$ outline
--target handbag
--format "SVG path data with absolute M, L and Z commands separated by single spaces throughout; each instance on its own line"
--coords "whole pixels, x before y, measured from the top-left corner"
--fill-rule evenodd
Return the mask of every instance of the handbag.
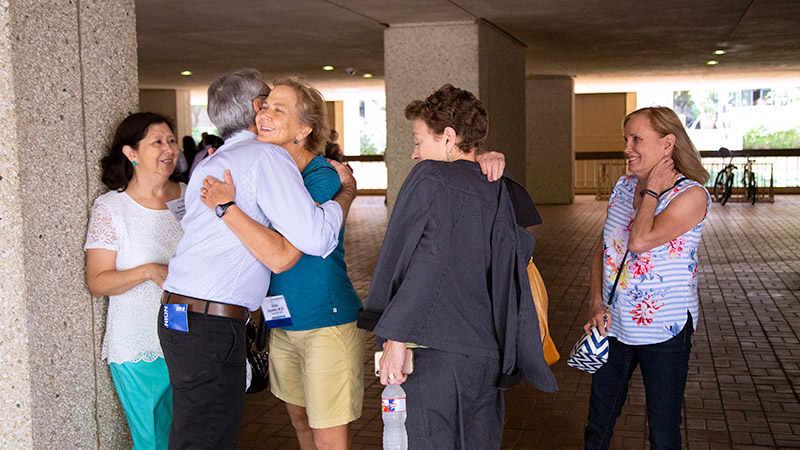
M 269 384 L 269 369 L 268 352 L 266 349 L 266 337 L 268 332 L 263 313 L 259 315 L 258 324 L 248 323 L 246 327 L 246 355 L 248 370 L 248 378 L 249 382 L 245 393 L 249 394 L 261 392 L 267 388 Z
M 607 336 L 602 336 L 599 330 L 595 325 L 590 328 L 590 334 L 583 334 L 574 346 L 567 360 L 568 365 L 592 374 L 594 373 L 607 362 L 608 358 L 609 349 Z M 625 261 L 628 255 L 627 250 L 621 263 L 613 286 L 610 293 L 609 298 L 608 308 L 610 308 L 613 302 L 620 276 L 624 268 Z
M 530 284 L 532 296 L 534 301 L 539 323 L 539 328 L 545 359 L 548 365 L 552 365 L 559 360 L 560 356 L 556 347 L 549 333 L 548 318 L 547 314 L 548 310 L 548 297 L 542 276 L 535 265 L 531 257 L 527 266 L 527 272 Z

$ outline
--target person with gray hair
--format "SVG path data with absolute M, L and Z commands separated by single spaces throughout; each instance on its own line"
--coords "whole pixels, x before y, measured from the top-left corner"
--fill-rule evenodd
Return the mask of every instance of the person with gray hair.
M 186 190 L 185 215 L 181 223 L 184 234 L 169 265 L 169 272 L 164 284 L 163 308 L 159 316 L 159 336 L 173 387 L 173 421 L 169 442 L 169 449 L 234 449 L 244 404 L 246 375 L 245 326 L 250 312 L 260 308 L 267 293 L 272 272 L 281 272 L 291 267 L 299 256 L 287 249 L 295 248 L 305 254 L 326 257 L 337 247 L 340 228 L 356 194 L 355 181 L 346 167 L 336 167 L 342 187 L 333 200 L 317 205 L 305 189 L 302 178 L 291 156 L 281 147 L 256 140 L 255 114 L 270 91 L 257 70 L 244 69 L 221 76 L 209 87 L 209 116 L 226 143 L 199 164 Z M 213 210 L 205 207 L 201 200 L 202 181 L 210 175 L 222 180 L 225 173 L 237 177 L 235 200 L 218 205 Z M 259 236 L 245 245 L 236 234 Z M 243 216 L 251 218 L 247 221 L 232 220 Z

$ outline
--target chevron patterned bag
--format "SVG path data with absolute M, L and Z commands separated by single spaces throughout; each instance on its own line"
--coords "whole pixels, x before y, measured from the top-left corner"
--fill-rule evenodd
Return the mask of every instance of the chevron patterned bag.
M 608 341 L 607 337 L 603 337 L 597 327 L 590 327 L 591 334 L 584 334 L 574 346 L 567 360 L 567 365 L 593 374 L 608 361 Z
M 608 338 L 601 335 L 599 330 L 595 325 L 590 328 L 591 334 L 583 334 L 574 346 L 567 360 L 568 365 L 591 374 L 594 373 L 607 362 L 609 350 Z M 625 261 L 629 252 L 626 251 L 621 263 L 613 286 L 610 293 L 608 307 L 609 310 L 614 299 L 619 278 L 624 268 Z

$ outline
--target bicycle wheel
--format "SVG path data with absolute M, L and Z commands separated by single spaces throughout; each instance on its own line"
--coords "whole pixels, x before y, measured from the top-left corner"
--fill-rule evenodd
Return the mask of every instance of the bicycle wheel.
M 734 177 L 732 173 L 727 175 L 725 179 L 725 185 L 723 195 L 721 201 L 721 205 L 725 205 L 730 198 L 732 194 L 732 188 Z
M 716 178 L 713 189 L 713 200 L 717 202 L 721 202 L 725 191 L 727 171 L 723 170 L 718 173 Z
M 746 188 L 746 193 L 747 199 L 751 204 L 755 204 L 757 200 L 757 188 L 755 180 L 755 176 L 753 172 L 749 172 L 748 176 L 748 180 Z

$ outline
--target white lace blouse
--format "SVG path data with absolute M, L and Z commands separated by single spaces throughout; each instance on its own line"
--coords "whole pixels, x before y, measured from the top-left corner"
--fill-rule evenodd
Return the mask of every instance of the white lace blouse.
M 169 210 L 154 210 L 142 206 L 124 192 L 111 191 L 95 199 L 89 222 L 85 249 L 103 249 L 116 251 L 116 270 L 126 270 L 144 264 L 153 262 L 167 264 L 174 253 L 182 234 L 180 223 Z M 146 281 L 119 295 L 109 296 L 109 305 L 101 357 L 111 363 L 136 362 L 142 361 L 151 362 L 163 356 L 157 333 L 157 317 L 160 307 L 161 288 L 152 281 Z M 186 184 L 181 183 L 181 198 L 185 195 Z

